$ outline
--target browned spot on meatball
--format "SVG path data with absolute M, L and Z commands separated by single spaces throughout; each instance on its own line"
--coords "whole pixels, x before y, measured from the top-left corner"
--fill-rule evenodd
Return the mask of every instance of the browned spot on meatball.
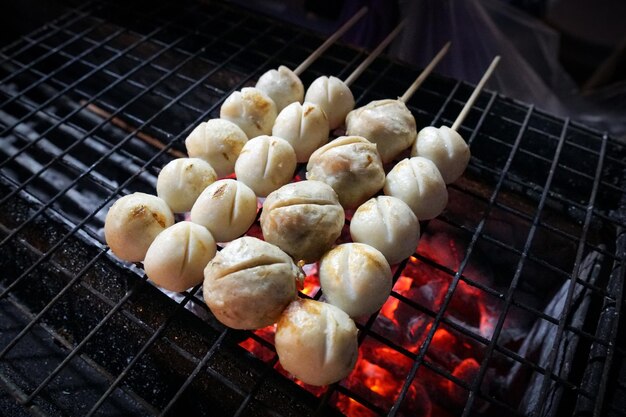
M 215 199 L 221 198 L 223 196 L 228 185 L 229 184 L 225 183 L 221 185 L 220 185 L 217 190 L 213 193 L 212 198 Z
M 351 165 L 351 161 L 346 158 L 337 157 L 339 158 L 329 158 L 329 160 L 324 160 L 323 163 L 325 171 L 333 173 L 337 173 L 341 172 L 341 173 L 349 171 Z
M 166 226 L 166 221 L 164 217 L 160 213 L 156 212 L 151 212 L 151 214 L 154 219 L 161 227 L 165 228 Z
M 250 96 L 251 102 L 252 100 L 253 107 L 261 111 L 266 111 L 267 109 L 270 105 L 269 101 L 268 101 L 258 94 L 254 94 Z
M 136 217 L 143 217 L 145 213 L 146 209 L 145 205 L 141 204 L 134 207 L 133 208 L 131 212 L 131 217 L 135 218 Z

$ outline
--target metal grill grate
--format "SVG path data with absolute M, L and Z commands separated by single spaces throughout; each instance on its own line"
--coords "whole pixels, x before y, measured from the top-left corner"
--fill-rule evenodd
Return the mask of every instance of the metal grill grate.
M 359 323 L 361 343 L 376 342 L 411 360 L 399 393 L 383 408 L 340 382 L 315 396 L 275 373 L 276 358 L 271 344 L 257 334 L 230 330 L 215 322 L 194 289 L 172 300 L 147 283 L 142 269 L 120 264 L 107 250 L 102 238 L 103 217 L 115 198 L 134 191 L 154 192 L 155 179 L 161 166 L 184 151 L 183 140 L 198 123 L 217 115 L 222 100 L 237 89 L 253 83 L 264 71 L 282 64 L 294 67 L 322 41 L 316 36 L 230 7 L 211 4 L 121 3 L 89 2 L 2 49 L 0 60 L 0 169 L 0 261 L 4 272 L 0 277 L 0 382 L 18 400 L 40 415 L 181 415 L 329 415 L 337 398 L 348 397 L 378 415 L 402 415 L 414 378 L 425 372 L 464 391 L 463 404 L 455 408 L 459 415 L 625 415 L 617 405 L 625 384 L 610 384 L 626 350 L 617 337 L 624 283 L 623 184 L 626 150 L 612 139 L 568 120 L 561 120 L 494 93 L 482 93 L 460 132 L 470 143 L 473 157 L 466 175 L 450 188 L 450 205 L 441 217 L 423 226 L 423 233 L 443 227 L 466 242 L 453 269 L 421 251 L 394 271 L 396 282 L 413 263 L 450 277 L 440 308 L 434 310 L 394 288 L 390 299 L 429 319 L 430 326 L 417 350 L 409 350 L 379 331 L 379 314 Z M 450 124 L 471 92 L 471 85 L 433 75 L 408 103 L 420 126 Z M 351 87 L 358 104 L 399 95 L 419 71 L 381 57 Z M 481 350 L 480 366 L 470 379 L 459 375 L 429 357 L 437 329 L 443 328 L 468 340 Z M 463 284 L 492 300 L 497 312 L 489 338 L 454 320 L 447 314 Z M 322 74 L 346 75 L 364 58 L 364 52 L 336 44 L 302 76 L 305 86 Z M 532 329 L 548 334 L 539 357 L 503 341 L 506 320 L 520 313 L 532 318 Z M 502 395 L 484 383 L 495 365 L 528 374 L 518 395 Z M 499 259 L 496 282 L 488 285 L 467 272 L 484 251 Z M 249 338 L 269 349 L 271 359 L 264 364 L 237 345 Z M 551 309 L 526 296 L 546 291 L 559 294 L 562 304 Z M 491 381 L 504 383 L 505 374 Z

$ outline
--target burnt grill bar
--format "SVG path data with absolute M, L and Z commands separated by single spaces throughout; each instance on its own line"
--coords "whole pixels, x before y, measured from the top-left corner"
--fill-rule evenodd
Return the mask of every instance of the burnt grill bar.
M 559 323 L 556 338 L 548 361 L 547 372 L 552 373 L 555 365 L 558 348 L 557 344 L 561 343 L 567 316 L 568 316 L 576 283 L 575 279 L 580 273 L 580 268 L 588 234 L 591 220 L 593 206 L 594 206 L 600 180 L 606 148 L 607 136 L 605 133 L 602 138 L 602 144 L 596 172 L 583 227 L 581 239 L 578 244 L 575 263 L 569 283 L 564 310 L 559 319 Z M 535 414 L 542 411 L 548 394 L 548 389 L 549 379 L 544 378 L 542 385 L 540 397 Z M 551 181 L 562 146 L 562 142 L 559 142 L 555 163 L 552 167 L 550 173 L 549 181 Z M 545 200 L 546 192 L 542 198 L 542 204 Z
M 541 196 L 536 214 L 532 221 L 532 226 L 528 234 L 516 271 L 506 295 L 504 310 L 508 312 L 512 298 L 513 293 L 517 285 L 525 261 L 528 255 L 546 200 L 562 150 L 569 123 L 568 118 L 564 124 L 560 138 L 557 146 L 546 182 L 544 186 L 544 190 Z M 483 362 L 479 371 L 479 375 L 475 380 L 470 393 L 468 401 L 464 410 L 464 416 L 468 415 L 475 400 L 474 392 L 480 388 L 480 383 L 486 372 L 486 362 Z M 494 334 L 489 344 L 487 354 L 489 357 L 495 346 L 494 342 L 497 338 L 501 330 L 504 323 L 504 315 L 500 315 Z M 544 385 L 542 391 L 542 397 L 538 403 L 540 408 L 545 400 L 545 395 L 547 395 L 547 384 L 551 380 L 548 378 L 544 378 Z M 550 375 L 552 372 L 551 366 L 546 369 L 546 374 Z M 580 250 L 578 254 L 582 258 L 582 246 L 579 246 Z M 564 324 L 566 320 L 560 320 L 559 325 Z M 570 279 L 570 283 L 575 284 L 575 279 Z M 580 258 L 577 258 L 576 266 L 579 264 Z M 573 289 L 572 284 L 569 289 Z M 567 295 L 571 295 L 570 291 Z
M 480 235 L 486 221 L 486 216 L 478 225 L 470 243 L 466 254 L 447 291 L 441 308 L 435 317 L 434 324 L 429 331 L 424 342 L 420 348 L 418 355 L 406 379 L 399 396 L 389 414 L 391 417 L 395 417 L 403 400 L 407 393 L 410 385 L 415 377 L 417 370 L 424 360 L 427 349 L 442 318 L 457 286 L 461 276 L 469 260 L 472 249 Z M 528 109 L 521 128 L 514 143 L 499 180 L 494 189 L 493 193 L 490 198 L 487 213 L 491 209 L 502 186 L 506 175 L 516 154 L 525 130 L 534 109 L 532 106 Z M 470 392 L 470 399 L 468 403 L 470 410 L 476 390 L 474 387 Z M 515 277 L 510 288 L 514 288 Z M 465 410 L 469 410 L 466 406 Z
M 193 380 L 197 377 L 198 373 L 206 366 L 217 348 L 222 342 L 228 333 L 228 329 L 226 327 L 221 333 L 215 344 L 209 349 L 203 358 L 199 361 L 197 365 L 164 408 L 158 416 L 166 416 L 175 403 L 180 399 L 182 395 L 189 386 Z
M 172 313 L 156 330 L 128 364 L 127 366 L 110 385 L 109 387 L 87 414 L 87 416 L 91 416 L 112 393 L 117 387 L 121 381 L 125 378 L 129 371 L 160 336 L 174 318 L 176 313 L 178 313 L 190 300 L 196 293 L 201 286 L 199 284 L 186 294 L 182 301 L 178 303 L 175 309 Z
M 626 150 L 607 136 L 490 92 L 483 92 L 460 131 L 472 146 L 473 157 L 466 177 L 450 187 L 452 205 L 442 216 L 422 226 L 425 236 L 444 226 L 467 241 L 455 266 L 447 265 L 419 251 L 395 269 L 394 282 L 401 281 L 414 262 L 450 278 L 440 307 L 429 307 L 396 287 L 390 298 L 431 323 L 416 351 L 380 332 L 381 312 L 358 324 L 361 347 L 373 340 L 412 362 L 389 408 L 339 382 L 315 396 L 276 373 L 277 357 L 272 343 L 254 333 L 228 330 L 215 321 L 194 288 L 171 300 L 150 285 L 141 269 L 122 265 L 111 256 L 101 237 L 103 214 L 116 196 L 134 191 L 152 192 L 159 167 L 170 159 L 169 151 L 183 151 L 182 140 L 198 123 L 216 115 L 220 104 L 231 92 L 252 83 L 266 68 L 295 64 L 322 42 L 320 38 L 229 6 L 189 2 L 175 7 L 166 2 L 130 4 L 107 1 L 85 3 L 3 49 L 0 58 L 0 135 L 8 145 L 0 162 L 0 266 L 0 334 L 0 381 L 18 401 L 42 415 L 115 415 L 175 415 L 183 413 L 236 415 L 336 415 L 337 398 L 345 397 L 377 415 L 401 416 L 412 384 L 423 370 L 466 395 L 457 415 L 604 415 L 615 410 L 610 403 L 624 382 L 613 385 L 614 364 L 626 357 L 624 346 L 618 339 L 624 280 L 624 174 Z M 471 92 L 469 84 L 433 75 L 407 104 L 421 126 L 450 123 Z M 358 105 L 400 94 L 419 71 L 379 57 L 352 87 Z M 437 330 L 447 329 L 480 349 L 479 368 L 468 378 L 430 356 Z M 448 315 L 462 286 L 468 286 L 497 301 L 492 332 L 484 334 Z M 501 337 L 510 314 L 520 312 L 531 318 L 532 329 L 549 328 L 556 334 L 541 361 L 532 353 L 520 351 L 522 340 L 509 345 Z M 336 44 L 302 75 L 305 85 L 321 74 L 346 75 L 362 60 L 363 52 Z M 24 346 L 45 333 L 60 346 L 42 346 L 54 359 L 29 379 L 19 372 L 19 355 L 24 355 Z M 495 364 L 536 383 L 511 396 L 484 387 Z M 478 280 L 469 269 L 489 249 L 511 260 L 507 265 L 493 265 L 498 283 Z M 548 292 L 564 295 L 561 310 L 557 301 L 525 299 L 535 268 L 555 282 Z M 77 378 L 80 365 L 93 388 L 77 399 L 81 407 L 68 407 L 56 390 Z M 269 352 L 269 360 L 260 361 L 237 344 L 249 338 Z M 549 244 L 565 246 L 565 261 L 534 246 L 547 238 Z M 509 236 L 496 227 L 502 217 L 524 228 Z M 91 198 L 85 208 L 77 198 L 87 190 Z M 164 145 L 155 147 L 141 139 L 148 135 Z M 522 397 L 536 391 L 536 401 L 529 405 Z M 590 367 L 573 364 L 572 356 L 590 362 Z M 498 383 L 507 385 L 506 376 L 498 374 Z
M 578 413 L 583 415 L 585 407 L 593 403 L 593 415 L 599 415 L 605 410 L 603 409 L 609 376 L 612 371 L 611 367 L 615 354 L 619 353 L 622 357 L 626 356 L 626 352 L 622 349 L 613 344 L 604 345 L 603 343 L 597 343 L 592 348 L 592 353 L 590 353 L 590 359 L 596 360 L 595 354 L 596 350 L 600 359 L 597 363 L 602 369 L 602 373 L 600 379 L 600 386 L 597 391 L 599 400 L 594 403 L 584 398 L 578 399 L 577 410 Z M 619 321 L 610 317 L 620 317 L 623 305 L 622 299 L 624 292 L 624 281 L 626 278 L 626 270 L 623 264 L 617 267 L 613 272 L 609 286 L 615 286 L 615 296 L 616 300 L 606 299 L 603 307 L 602 324 L 605 323 L 609 326 L 609 338 L 613 339 L 618 337 L 618 329 Z M 626 243 L 624 231 L 620 229 L 620 233 L 617 239 L 617 253 L 626 254 Z M 626 386 L 623 381 L 619 382 L 622 391 Z M 586 371 L 590 373 L 599 367 L 595 367 L 595 369 L 592 368 Z M 603 326 L 599 326 L 598 333 L 600 333 Z M 583 403 L 585 406 L 578 406 Z

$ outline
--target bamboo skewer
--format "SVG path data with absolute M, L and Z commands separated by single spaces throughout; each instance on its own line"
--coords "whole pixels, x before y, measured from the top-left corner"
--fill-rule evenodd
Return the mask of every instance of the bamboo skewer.
M 352 93 L 349 87 L 364 71 L 382 52 L 404 27 L 406 20 L 402 20 L 396 27 L 369 55 L 344 81 L 332 76 L 328 77 L 324 76 L 318 77 L 309 87 L 305 95 L 304 100 L 320 106 L 328 118 L 329 126 L 331 131 L 344 124 L 346 115 L 354 109 L 355 101 Z
M 470 97 L 459 114 L 451 127 L 451 130 L 457 131 L 460 126 L 463 122 L 484 86 L 490 77 L 500 60 L 500 56 L 499 55 L 494 58 L 479 82 L 476 86 Z
M 389 44 L 398 34 L 403 28 L 406 23 L 406 20 L 401 21 L 392 32 L 388 34 L 386 38 L 377 46 L 375 50 L 371 52 L 367 58 L 344 80 L 344 84 L 349 87 L 365 70 L 371 63 L 375 59 L 376 59 Z
M 399 99 L 401 102 L 406 103 L 412 96 L 419 87 L 423 82 L 430 74 L 447 53 L 452 42 L 448 41 L 444 46 L 431 61 L 423 70 L 415 80 L 408 88 L 405 92 Z
M 471 157 L 469 146 L 457 131 L 463 122 L 487 81 L 490 77 L 500 60 L 500 56 L 496 56 L 485 72 L 451 127 L 443 126 L 436 128 L 432 126 L 425 127 L 419 132 L 411 150 L 411 155 L 425 158 L 431 160 L 439 171 L 445 183 L 449 184 L 457 180 L 464 172 Z
M 346 22 L 332 35 L 303 61 L 293 72 L 295 74 L 299 76 L 318 58 L 348 30 L 368 12 L 368 8 L 364 6 L 350 19 Z
M 426 67 L 421 72 L 418 77 L 414 80 L 401 97 L 396 99 L 376 100 L 356 110 L 353 116 L 346 120 L 346 131 L 349 136 L 353 134 L 367 138 L 371 142 L 376 143 L 379 154 L 383 163 L 388 163 L 393 160 L 414 141 L 415 137 L 411 132 L 415 131 L 415 120 L 405 103 L 434 69 L 449 50 L 451 42 L 447 42 Z M 384 118 L 388 118 L 390 122 L 384 122 L 384 126 L 380 126 L 380 121 Z M 379 121 L 372 123 L 372 117 Z

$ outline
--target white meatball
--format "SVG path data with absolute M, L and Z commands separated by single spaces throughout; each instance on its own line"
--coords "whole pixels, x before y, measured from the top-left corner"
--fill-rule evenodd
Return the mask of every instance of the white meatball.
M 280 362 L 284 369 L 305 383 L 317 386 L 327 385 L 338 381 L 348 376 L 355 366 L 358 355 L 357 327 L 347 314 L 340 309 L 329 304 L 307 299 L 298 299 L 290 304 L 283 313 L 276 327 L 275 346 Z
M 230 241 L 244 234 L 250 227 L 256 218 L 257 208 L 257 201 L 254 192 L 243 183 L 230 179 L 223 179 L 215 182 L 205 189 L 198 198 L 191 210 L 190 217 L 193 222 L 206 227 L 218 242 L 225 242 Z
M 171 291 L 180 292 L 202 283 L 204 277 L 203 270 L 216 253 L 216 243 L 210 232 L 203 226 L 187 221 L 182 221 L 166 229 L 157 236 L 148 249 L 144 262 L 144 268 L 147 275 L 156 285 Z
M 174 223 L 174 216 L 167 203 L 157 196 L 141 193 L 134 193 L 120 198 L 110 207 L 105 220 L 104 232 L 106 241 L 112 251 L 118 258 L 126 261 L 135 262 L 143 260 L 149 247 L 157 235 Z
M 285 66 L 280 66 L 278 70 L 274 69 L 268 71 L 261 76 L 257 82 L 255 87 L 259 90 L 263 92 L 273 100 L 276 105 L 277 112 L 279 112 L 291 103 L 297 102 L 302 103 L 304 95 L 304 87 L 300 79 L 295 73 Z
M 411 151 L 411 156 L 417 156 L 424 157 L 434 162 L 447 185 L 455 181 L 462 175 L 466 168 L 470 159 L 470 151 L 468 146 L 459 133 L 446 126 L 441 126 L 439 129 L 432 127 L 423 128 L 418 134 Z
M 333 188 L 337 194 L 341 205 L 345 208 L 356 208 L 382 188 L 385 181 L 385 175 L 381 160 L 375 145 L 362 137 L 356 136 L 346 136 L 338 138 L 315 151 L 311 156 L 307 165 L 307 179 L 325 182 Z
M 414 253 L 418 244 L 420 236 L 420 226 L 417 218 L 409 206 L 398 198 L 387 196 L 378 196 L 367 201 L 356 210 L 350 222 L 350 233 L 353 241 L 367 244 L 380 251 L 391 265 L 398 263 Z
M 389 264 L 381 252 L 371 246 L 360 243 L 345 243 L 334 248 L 323 256 L 320 262 L 319 269 L 320 284 L 325 298 L 327 302 L 340 308 L 352 317 L 359 317 L 372 314 L 381 308 L 389 296 L 392 286 L 392 274 Z
M 331 130 L 336 129 L 344 123 L 347 114 L 354 109 L 355 101 L 351 91 L 347 85 L 341 80 L 335 77 L 322 76 L 318 78 L 311 84 L 306 93 L 304 101 L 318 104 L 326 114 L 329 121 L 329 126 Z
M 434 163 L 424 157 L 415 157 L 402 160 L 388 173 L 384 187 L 384 193 L 390 196 L 397 197 L 408 205 L 419 220 L 426 220 L 435 218 L 445 209 L 448 199 L 448 193 L 442 177 Z
M 260 135 L 269 135 L 277 115 L 277 111 L 275 103 L 266 94 L 255 88 L 247 87 L 239 91 L 233 92 L 224 102 L 220 110 L 220 118 L 228 120 L 239 126 L 244 132 L 249 139 Z
M 328 141 L 329 133 L 329 124 L 325 113 L 317 104 L 306 102 L 303 104 L 297 103 L 293 103 L 283 109 L 277 117 L 271 135 L 283 138 L 291 144 L 295 151 L 298 162 L 307 162 L 313 152 Z
M 203 122 L 195 128 L 185 140 L 186 149 L 189 156 L 200 158 L 208 162 L 215 170 L 219 177 L 223 177 L 233 173 L 235 162 L 241 150 L 248 139 L 246 135 L 240 127 L 230 121 L 222 119 L 212 119 L 207 122 Z
M 326 251 L 330 249 L 341 233 L 345 220 L 344 212 L 333 189 L 325 183 L 314 181 L 301 181 L 288 184 L 271 193 L 264 202 L 260 222 L 264 238 L 268 241 L 278 246 L 293 257 L 296 261 L 303 260 L 307 262 L 317 261 Z
M 217 319 L 227 326 L 238 329 L 258 329 L 275 323 L 289 303 L 297 298 L 297 283 L 303 280 L 304 275 L 288 255 L 274 245 L 252 237 L 243 237 L 228 244 L 205 268 L 204 275 L 203 293 L 205 302 Z
M 237 179 L 251 188 L 257 196 L 263 197 L 292 180 L 297 163 L 295 152 L 290 144 L 284 139 L 272 136 L 259 136 L 248 141 L 242 150 L 240 155 L 235 164 L 235 172 Z
M 346 118 L 346 134 L 361 136 L 376 144 L 383 163 L 391 162 L 395 158 L 404 150 L 408 148 L 414 143 L 417 133 L 415 119 L 404 103 L 399 100 L 386 99 L 372 102 L 365 106 L 351 111 Z
M 175 213 L 186 212 L 190 210 L 197 198 L 205 188 L 217 180 L 217 174 L 210 164 L 203 160 L 198 158 L 180 158 L 170 161 L 161 171 L 158 177 L 156 187 L 158 196 L 164 200 Z

